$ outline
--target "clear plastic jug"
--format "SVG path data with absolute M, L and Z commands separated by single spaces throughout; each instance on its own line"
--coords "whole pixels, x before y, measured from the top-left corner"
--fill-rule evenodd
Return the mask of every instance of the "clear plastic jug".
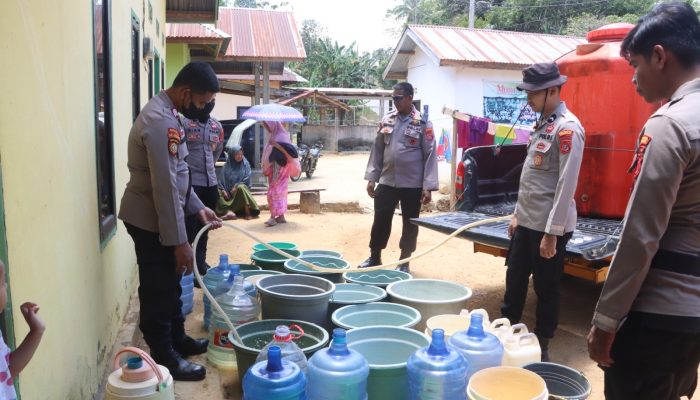
M 451 336 L 449 340 L 449 344 L 458 351 L 466 359 L 468 366 L 467 379 L 476 372 L 482 369 L 501 365 L 503 354 L 503 346 L 498 338 L 494 335 L 483 331 L 483 317 L 480 313 L 471 315 L 470 325 L 468 330 L 458 332 Z
M 297 364 L 305 374 L 307 371 L 307 357 L 294 341 L 300 338 L 304 335 L 304 330 L 299 326 L 294 324 L 289 327 L 284 325 L 277 326 L 272 341 L 263 348 L 256 359 L 256 363 L 267 359 L 268 349 L 273 346 L 279 346 L 282 352 L 282 358 L 293 363 Z M 293 335 L 289 329 L 291 328 L 301 333 L 298 335 Z
M 227 280 L 230 274 L 227 254 L 220 254 L 220 258 L 219 265 L 208 270 L 206 275 L 203 277 L 203 281 L 208 291 L 216 298 L 216 289 L 220 282 Z M 203 319 L 205 328 L 208 330 L 210 326 L 211 312 L 211 305 L 208 297 L 203 295 L 204 313 Z
M 310 359 L 308 363 L 308 373 L 307 394 L 308 400 L 367 400 L 367 381 L 369 374 L 369 365 L 365 358 L 358 352 L 348 348 L 345 330 L 337 328 L 333 332 L 333 337 L 330 347 L 319 350 Z
M 306 377 L 296 364 L 283 360 L 281 354 L 281 349 L 276 346 L 271 346 L 268 351 L 268 360 L 254 364 L 246 373 L 242 381 L 243 391 L 243 400 L 306 400 Z
M 446 346 L 443 329 L 433 329 L 432 334 L 432 340 L 429 346 L 418 350 L 409 358 L 407 365 L 409 384 L 409 400 L 466 400 L 467 374 L 467 362 L 459 352 Z

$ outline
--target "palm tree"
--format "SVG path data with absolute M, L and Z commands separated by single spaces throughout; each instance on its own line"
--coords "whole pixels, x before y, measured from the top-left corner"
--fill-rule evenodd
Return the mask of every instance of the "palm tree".
M 418 18 L 420 7 L 421 0 L 403 0 L 403 4 L 398 5 L 388 10 L 386 14 L 387 17 L 392 17 L 398 20 L 404 20 L 408 23 L 415 24 L 419 22 Z

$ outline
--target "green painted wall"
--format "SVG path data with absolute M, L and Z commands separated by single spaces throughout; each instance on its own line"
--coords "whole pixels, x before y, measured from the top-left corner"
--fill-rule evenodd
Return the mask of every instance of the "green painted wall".
M 180 69 L 190 62 L 189 50 L 187 44 L 166 44 L 166 84 L 165 88 L 170 87 Z

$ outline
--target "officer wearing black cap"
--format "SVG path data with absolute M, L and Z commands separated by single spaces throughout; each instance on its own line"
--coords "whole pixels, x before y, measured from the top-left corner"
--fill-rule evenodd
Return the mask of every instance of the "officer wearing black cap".
M 525 303 L 530 275 L 532 275 L 537 300 L 535 332 L 540 342 L 543 362 L 548 360 L 548 342 L 553 337 L 558 323 L 559 305 L 559 282 L 562 275 L 566 245 L 574 230 L 577 216 L 574 198 L 584 146 L 584 130 L 576 116 L 570 112 L 560 98 L 561 87 L 568 78 L 562 75 L 554 62 L 534 64 L 523 70 L 523 81 L 517 86 L 518 90 L 526 91 L 529 107 L 541 114 L 528 141 L 526 159 L 522 169 L 517 204 L 508 231 L 511 241 L 507 260 L 506 289 L 501 310 L 503 315 L 513 323 L 520 321 Z

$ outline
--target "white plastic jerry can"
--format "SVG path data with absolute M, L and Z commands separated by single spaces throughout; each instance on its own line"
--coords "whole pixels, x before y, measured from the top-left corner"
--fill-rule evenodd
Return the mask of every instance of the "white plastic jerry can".
M 506 338 L 504 345 L 504 353 L 502 365 L 507 366 L 521 367 L 527 364 L 541 361 L 541 349 L 535 333 L 523 333 L 513 334 Z
M 485 332 L 489 332 L 489 329 L 491 325 L 489 318 L 488 312 L 484 309 L 475 309 L 470 312 L 467 312 L 467 310 L 462 310 L 459 315 L 465 315 L 469 317 L 471 320 L 471 316 L 475 314 L 479 314 L 482 315 L 483 319 L 483 328 Z
M 491 322 L 490 326 L 488 327 L 487 331 L 493 334 L 497 337 L 503 342 L 505 337 L 511 334 L 511 326 L 510 321 L 506 318 L 499 318 Z
M 127 347 L 116 353 L 113 365 L 114 371 L 108 376 L 104 400 L 175 400 L 173 379 L 166 367 L 159 365 L 146 353 L 142 350 L 134 347 Z M 120 356 L 125 353 L 132 353 L 138 356 L 129 358 L 126 364 L 120 366 Z

